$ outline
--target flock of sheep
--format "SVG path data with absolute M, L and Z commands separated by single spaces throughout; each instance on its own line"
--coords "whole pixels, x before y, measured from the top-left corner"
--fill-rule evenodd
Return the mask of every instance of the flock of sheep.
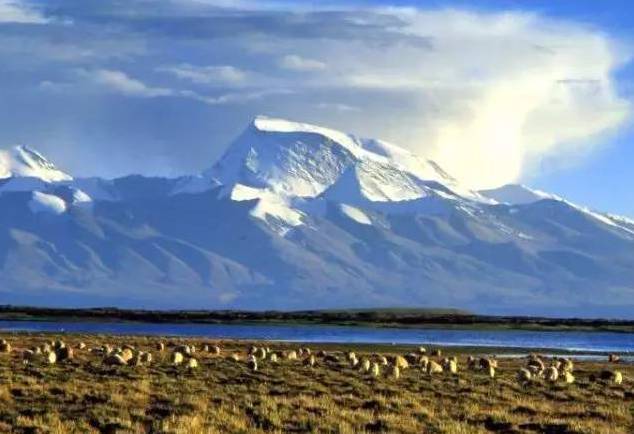
M 321 363 L 328 364 L 346 364 L 355 369 L 375 377 L 386 375 L 394 379 L 399 379 L 403 370 L 415 367 L 430 376 L 442 374 L 457 375 L 459 370 L 459 362 L 456 356 L 442 358 L 441 349 L 436 349 L 427 354 L 425 347 L 419 347 L 417 352 L 387 357 L 382 355 L 363 356 L 359 358 L 354 352 L 343 353 L 320 351 L 313 353 L 310 348 L 303 347 L 296 350 L 274 351 L 267 347 L 252 346 L 248 350 L 244 361 L 250 370 L 257 371 L 260 364 L 267 363 L 275 364 L 283 359 L 300 362 L 310 369 Z M 85 343 L 81 342 L 73 348 L 61 340 L 55 340 L 22 351 L 22 363 L 29 364 L 39 362 L 53 364 L 74 358 L 75 351 L 87 351 L 101 358 L 104 365 L 115 366 L 139 366 L 153 363 L 152 352 L 139 350 L 130 345 L 112 347 L 108 345 L 87 349 Z M 570 384 L 575 382 L 574 364 L 571 359 L 562 357 L 546 358 L 532 353 L 526 359 L 526 365 L 518 370 L 517 378 L 520 383 L 526 384 L 539 379 L 552 383 L 562 382 Z M 183 366 L 192 371 L 199 367 L 195 345 L 171 344 L 169 348 L 169 363 L 175 366 Z M 498 361 L 493 357 L 476 358 L 468 355 L 466 366 L 469 371 L 479 371 L 491 378 L 495 378 Z M 591 374 L 590 381 L 599 379 L 619 385 L 623 382 L 623 374 L 617 370 L 601 370 L 597 376 Z M 205 353 L 220 357 L 222 352 L 218 345 L 205 345 L 200 349 Z M 0 353 L 9 353 L 13 351 L 11 344 L 4 339 L 0 339 Z M 240 353 L 231 353 L 228 358 L 237 363 L 242 363 L 243 359 Z M 157 342 L 156 351 L 162 353 L 168 351 L 164 343 Z M 612 363 L 619 363 L 618 355 L 610 355 L 608 360 Z

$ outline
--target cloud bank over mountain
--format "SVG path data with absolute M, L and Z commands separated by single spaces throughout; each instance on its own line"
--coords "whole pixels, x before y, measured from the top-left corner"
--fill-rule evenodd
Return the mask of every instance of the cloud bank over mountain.
M 569 165 L 589 154 L 629 118 L 631 102 L 617 93 L 614 73 L 630 59 L 631 51 L 624 42 L 600 29 L 573 21 L 517 10 L 505 12 L 451 8 L 432 9 L 367 6 L 339 3 L 322 6 L 302 6 L 286 2 L 105 1 L 94 4 L 69 0 L 25 1 L 0 1 L 0 89 L 8 107 L 0 133 L 0 143 L 32 142 L 75 174 L 113 176 L 134 172 L 170 175 L 198 170 L 201 155 L 210 161 L 221 155 L 224 146 L 255 113 L 306 119 L 362 134 L 388 139 L 439 162 L 451 174 L 477 188 L 488 188 L 534 176 L 545 158 Z

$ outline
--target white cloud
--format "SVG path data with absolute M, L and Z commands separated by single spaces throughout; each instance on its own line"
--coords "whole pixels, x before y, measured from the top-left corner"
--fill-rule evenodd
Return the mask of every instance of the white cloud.
M 158 71 L 169 73 L 181 79 L 189 80 L 195 83 L 204 84 L 238 84 L 243 82 L 248 74 L 236 67 L 227 65 L 215 66 L 198 66 L 185 63 L 179 65 L 159 67 Z
M 43 24 L 49 21 L 41 14 L 39 12 L 18 0 L 0 0 L 0 23 L 12 23 L 35 24 Z
M 85 85 L 96 86 L 101 89 L 105 89 L 125 96 L 146 98 L 169 97 L 184 98 L 211 105 L 238 104 L 260 99 L 270 95 L 279 95 L 293 93 L 287 89 L 275 88 L 260 90 L 249 90 L 234 92 L 227 92 L 216 95 L 206 95 L 187 89 L 180 89 L 150 86 L 140 80 L 131 77 L 122 71 L 106 69 L 89 70 L 81 69 L 76 71 L 80 82 L 55 82 L 48 80 L 44 80 L 39 83 L 39 89 L 51 92 L 67 92 L 81 84 Z
M 151 87 L 140 81 L 130 77 L 122 71 L 101 69 L 89 73 L 89 78 L 95 83 L 106 87 L 119 93 L 126 95 L 144 97 L 148 97 L 171 96 L 175 95 L 174 90 L 165 88 L 155 87 Z
M 357 116 L 350 116 L 358 133 L 379 136 L 408 147 L 420 154 L 434 159 L 453 175 L 478 188 L 492 187 L 531 176 L 543 158 L 566 159 L 593 149 L 603 134 L 623 125 L 630 114 L 631 103 L 617 94 L 612 73 L 630 57 L 618 42 L 601 31 L 569 21 L 548 19 L 536 14 L 516 12 L 502 13 L 481 13 L 451 10 L 386 9 L 381 12 L 399 18 L 404 25 L 390 29 L 406 38 L 414 36 L 421 38 L 421 44 L 412 39 L 405 42 L 374 44 L 356 40 L 310 41 L 295 49 L 301 53 L 312 52 L 321 58 L 337 58 L 311 85 L 336 88 L 366 96 L 367 104 L 363 105 L 368 114 L 365 120 L 359 121 Z M 399 125 L 385 121 L 383 117 L 397 111 Z M 335 119 L 338 127 L 347 127 L 345 116 Z M 376 94 L 391 95 L 390 103 Z
M 349 105 L 341 103 L 327 103 L 323 102 L 316 105 L 316 107 L 321 109 L 340 112 L 359 112 L 362 110 L 358 107 Z
M 296 55 L 286 55 L 280 59 L 279 64 L 280 67 L 289 70 L 306 72 L 311 71 L 320 71 L 326 69 L 326 64 L 320 61 L 303 57 Z

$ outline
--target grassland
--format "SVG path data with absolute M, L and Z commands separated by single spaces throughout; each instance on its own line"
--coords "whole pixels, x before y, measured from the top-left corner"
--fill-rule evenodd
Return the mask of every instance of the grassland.
M 75 350 L 73 359 L 52 365 L 23 363 L 21 350 L 45 343 L 60 336 L 18 333 L 0 335 L 13 344 L 12 353 L 0 355 L 0 432 L 37 433 L 148 433 L 302 432 L 517 433 L 634 433 L 634 366 L 592 362 L 575 362 L 575 384 L 548 384 L 542 379 L 523 385 L 515 377 L 525 360 L 500 358 L 496 379 L 489 379 L 483 372 L 466 370 L 466 351 L 443 349 L 443 356 L 457 354 L 461 370 L 456 376 L 445 373 L 430 378 L 417 367 L 406 368 L 398 380 L 391 378 L 385 368 L 378 379 L 351 367 L 340 357 L 340 363 L 328 362 L 318 356 L 315 368 L 305 367 L 300 360 L 261 361 L 257 371 L 250 371 L 244 361 L 250 345 L 269 346 L 274 351 L 297 349 L 297 344 L 112 336 L 64 335 L 65 344 L 75 347 L 81 342 L 88 344 L 84 350 Z M 153 353 L 154 359 L 148 366 L 105 366 L 101 357 L 88 350 L 104 344 L 115 346 L 130 345 Z M 314 355 L 321 348 L 333 353 L 354 349 L 358 357 L 400 354 L 414 350 L 407 347 L 391 347 L 310 345 Z M 169 358 L 174 344 L 196 344 L 199 367 L 193 370 L 169 364 Z M 621 370 L 625 378 L 621 386 L 591 380 L 591 376 L 606 368 Z M 202 352 L 203 344 L 218 345 L 223 349 L 220 355 Z M 226 357 L 236 351 L 243 361 L 237 362 Z M 167 343 L 165 351 L 157 352 L 157 341 Z

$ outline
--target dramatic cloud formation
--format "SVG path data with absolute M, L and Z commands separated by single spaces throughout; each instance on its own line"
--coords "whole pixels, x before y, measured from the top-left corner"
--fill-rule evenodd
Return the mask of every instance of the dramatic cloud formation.
M 12 107 L 0 125 L 0 143 L 29 142 L 78 175 L 120 175 L 139 166 L 138 155 L 153 155 L 143 159 L 145 173 L 170 174 L 200 171 L 222 153 L 223 147 L 255 114 L 262 113 L 325 125 L 392 141 L 437 161 L 449 172 L 477 188 L 490 187 L 535 175 L 542 160 L 574 161 L 601 143 L 604 136 L 624 124 L 630 113 L 630 102 L 617 93 L 614 72 L 629 61 L 630 52 L 623 42 L 601 30 L 571 21 L 525 12 L 347 6 L 341 1 L 336 7 L 298 6 L 290 2 L 262 2 L 109 0 L 90 4 L 76 0 L 51 0 L 32 3 L 0 0 L 0 81 L 6 105 Z M 112 156 L 108 161 L 94 157 L 100 153 Z

